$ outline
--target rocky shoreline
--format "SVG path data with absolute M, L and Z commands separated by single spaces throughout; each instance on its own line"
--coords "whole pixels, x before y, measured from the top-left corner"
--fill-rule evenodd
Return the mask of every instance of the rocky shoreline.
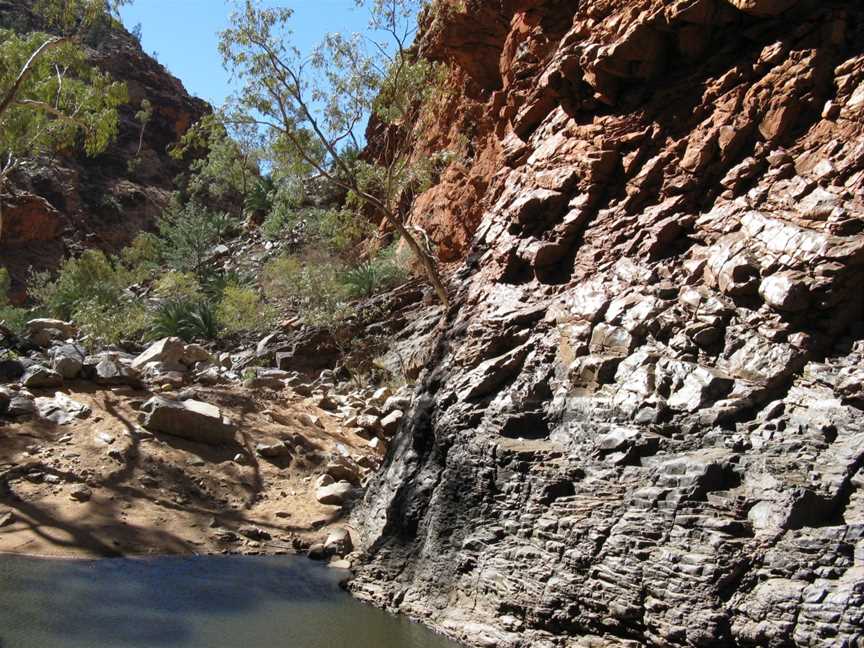
M 336 383 L 332 371 L 324 371 L 314 380 L 301 378 L 300 374 L 264 367 L 244 368 L 254 354 L 214 355 L 201 346 L 166 337 L 135 355 L 116 349 L 89 355 L 77 340 L 75 326 L 56 320 L 31 320 L 26 337 L 10 343 L 27 352 L 5 354 L 0 366 L 4 385 L 0 390 L 0 552 L 65 557 L 211 553 L 299 553 L 349 566 L 354 558 L 352 535 L 343 518 L 377 465 L 410 399 L 408 393 Z

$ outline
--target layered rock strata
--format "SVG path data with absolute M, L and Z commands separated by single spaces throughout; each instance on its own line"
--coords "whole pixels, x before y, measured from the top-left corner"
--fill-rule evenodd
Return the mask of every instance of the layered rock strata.
M 428 135 L 429 150 L 463 139 L 465 154 L 419 202 L 414 216 L 454 263 L 453 302 L 413 407 L 355 519 L 363 534 L 365 563 L 350 587 L 361 598 L 415 616 L 476 646 L 854 646 L 864 642 L 864 328 L 861 290 L 864 268 L 864 11 L 858 3 L 798 0 L 476 1 L 439 3 L 438 13 L 427 15 L 422 51 L 451 65 L 454 92 L 442 104 L 439 132 Z

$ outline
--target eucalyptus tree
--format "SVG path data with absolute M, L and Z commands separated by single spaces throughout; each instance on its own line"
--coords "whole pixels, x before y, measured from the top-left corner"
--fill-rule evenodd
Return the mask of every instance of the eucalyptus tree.
M 376 36 L 329 34 L 310 53 L 299 50 L 290 27 L 292 9 L 266 7 L 253 0 L 246 0 L 241 9 L 233 14 L 230 28 L 221 33 L 220 50 L 225 66 L 239 83 L 240 89 L 229 103 L 226 119 L 229 123 L 258 126 L 272 148 L 315 175 L 324 178 L 349 192 L 349 198 L 387 221 L 409 246 L 443 305 L 448 305 L 448 294 L 440 276 L 433 251 L 405 221 L 400 206 L 406 190 L 417 183 L 422 165 L 412 157 L 412 132 L 427 97 L 433 74 L 433 66 L 418 58 L 410 46 L 423 0 L 357 0 L 358 6 L 369 10 L 371 33 Z M 384 132 L 373 160 L 356 156 L 364 141 L 362 130 L 372 114 L 382 123 Z
M 35 16 L 55 33 L 51 34 L 38 31 L 20 33 L 7 29 L 0 29 L 0 193 L 4 188 L 9 177 L 23 159 L 75 147 L 80 141 L 86 154 L 94 155 L 105 149 L 118 130 L 117 107 L 127 100 L 126 88 L 89 64 L 81 38 L 86 30 L 100 20 L 114 19 L 120 6 L 130 0 L 38 0 L 32 5 Z M 0 234 L 2 234 L 2 202 L 0 202 Z

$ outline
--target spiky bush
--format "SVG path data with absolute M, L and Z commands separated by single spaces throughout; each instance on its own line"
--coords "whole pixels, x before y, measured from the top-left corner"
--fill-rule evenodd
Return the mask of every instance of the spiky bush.
M 195 301 L 176 299 L 167 301 L 158 306 L 151 316 L 151 321 L 148 334 L 151 339 L 160 339 L 166 337 L 178 337 L 187 342 L 198 340 L 213 340 L 219 336 L 219 327 L 215 310 L 212 304 L 204 300 Z

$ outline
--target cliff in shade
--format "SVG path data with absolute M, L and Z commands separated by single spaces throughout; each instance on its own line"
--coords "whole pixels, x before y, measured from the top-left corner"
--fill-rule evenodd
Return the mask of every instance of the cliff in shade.
M 445 3 L 425 18 L 420 50 L 450 66 L 450 92 L 438 105 L 438 127 L 423 144 L 429 152 L 459 142 L 464 154 L 418 202 L 413 217 L 440 246 L 454 297 L 443 328 L 410 343 L 429 360 L 416 398 L 382 470 L 354 515 L 366 552 L 351 589 L 359 597 L 413 616 L 473 645 L 502 647 L 605 646 L 857 646 L 864 642 L 864 192 L 864 7 L 857 1 L 784 0 L 468 0 Z
M 14 177 L 12 186 L 2 198 L 4 223 L 0 240 L 0 266 L 9 269 L 13 282 L 13 297 L 21 299 L 30 266 L 40 270 L 54 267 L 64 257 L 94 246 L 115 253 L 129 243 L 139 231 L 152 228 L 174 189 L 174 179 L 186 167 L 169 156 L 168 148 L 211 108 L 203 101 L 190 96 L 179 81 L 154 59 L 143 52 L 139 43 L 126 30 L 104 28 L 87 40 L 88 54 L 93 63 L 127 85 L 130 102 L 120 109 L 119 135 L 104 153 L 93 158 L 71 152 L 46 159 L 28 161 Z M 0 26 L 23 30 L 41 27 L 28 8 L 28 2 L 0 1 Z M 153 105 L 153 116 L 145 129 L 140 153 L 141 124 L 134 118 L 145 98 Z M 130 169 L 129 162 L 137 158 L 137 164 Z

